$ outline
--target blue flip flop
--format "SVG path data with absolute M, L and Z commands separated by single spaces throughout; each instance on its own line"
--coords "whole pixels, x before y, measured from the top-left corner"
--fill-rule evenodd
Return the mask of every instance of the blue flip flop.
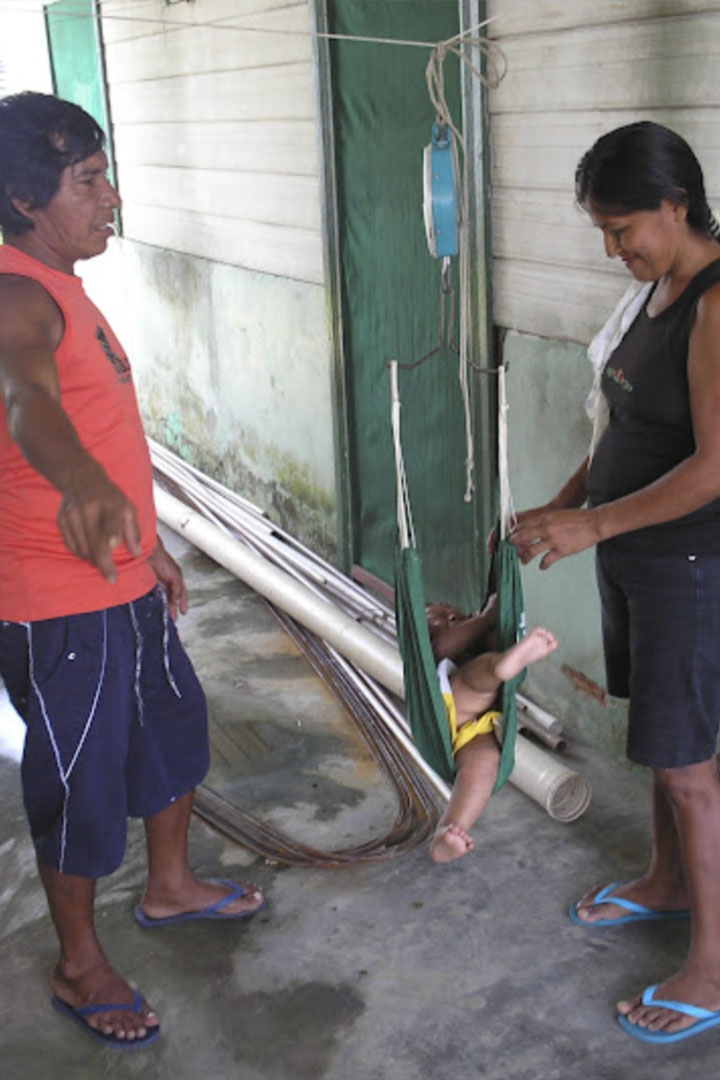
M 648 987 L 642 994 L 642 1004 L 669 1008 L 680 1013 L 697 1018 L 695 1023 L 684 1029 L 671 1033 L 660 1031 L 652 1031 L 629 1021 L 625 1015 L 618 1015 L 618 1022 L 626 1033 L 644 1042 L 660 1044 L 680 1041 L 720 1024 L 720 1010 L 715 1012 L 683 1002 L 654 998 L 654 992 L 658 989 L 656 985 Z
M 134 915 L 136 920 L 141 927 L 148 929 L 198 920 L 229 920 L 245 918 L 257 914 L 267 906 L 266 900 L 254 910 L 235 913 L 226 913 L 224 909 L 237 899 L 246 895 L 246 891 L 240 884 L 224 879 L 214 879 L 215 883 L 223 885 L 230 890 L 228 894 L 215 903 L 205 908 L 195 911 L 184 912 L 173 916 L 154 918 L 147 915 L 139 904 L 135 909 Z
M 98 1004 L 75 1008 L 53 994 L 51 998 L 51 1004 L 57 1011 L 77 1024 L 88 1034 L 105 1045 L 114 1049 L 125 1050 L 137 1049 L 150 1045 L 160 1037 L 160 1026 L 148 1028 L 145 1037 L 132 1039 L 120 1038 L 113 1034 L 107 1034 L 91 1026 L 87 1021 L 87 1017 L 105 1012 L 129 1011 L 141 1014 L 143 1003 L 142 995 L 137 990 L 134 995 L 132 1003 L 118 1003 Z
M 591 927 L 610 927 L 638 921 L 653 921 L 665 919 L 685 919 L 690 917 L 690 909 L 668 910 L 652 909 L 622 897 L 613 895 L 613 890 L 624 883 L 615 882 L 606 886 L 598 892 L 593 902 L 592 907 L 605 903 L 611 903 L 626 910 L 628 914 L 611 919 L 599 919 L 589 922 L 581 919 L 578 913 L 578 907 L 580 900 L 574 902 L 569 909 L 569 916 L 573 922 L 586 928 Z

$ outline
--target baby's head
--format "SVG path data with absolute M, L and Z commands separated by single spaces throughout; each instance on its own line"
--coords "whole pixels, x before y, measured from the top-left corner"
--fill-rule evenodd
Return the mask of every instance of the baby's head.
M 464 621 L 468 616 L 455 606 L 448 603 L 443 602 L 427 605 L 426 610 L 426 615 L 431 636 L 439 633 L 443 631 L 453 624 Z

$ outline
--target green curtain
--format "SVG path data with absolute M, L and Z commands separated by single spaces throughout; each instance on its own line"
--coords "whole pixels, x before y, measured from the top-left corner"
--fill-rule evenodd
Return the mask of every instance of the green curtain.
M 387 422 L 385 356 L 404 362 L 420 357 L 437 344 L 440 316 L 441 265 L 428 252 L 423 219 L 422 150 L 430 140 L 435 113 L 427 92 L 425 72 L 431 49 L 334 40 L 330 47 L 332 71 L 334 134 L 339 211 L 344 346 L 347 387 L 354 561 L 388 582 L 392 581 L 395 519 L 392 451 Z M 483 559 L 476 528 L 476 506 L 464 502 L 465 470 L 464 424 L 456 355 L 447 349 L 412 371 L 401 372 L 402 394 L 407 407 L 404 434 L 407 467 L 429 601 L 448 600 L 469 611 L 477 599 L 467 585 L 478 580 Z M 459 7 L 450 0 L 329 0 L 330 29 L 336 33 L 437 42 L 459 33 Z M 457 58 L 450 56 L 445 65 L 446 94 L 454 116 L 461 122 L 460 76 Z M 478 483 L 484 479 L 484 462 L 477 460 Z M 481 523 L 485 533 L 493 522 Z

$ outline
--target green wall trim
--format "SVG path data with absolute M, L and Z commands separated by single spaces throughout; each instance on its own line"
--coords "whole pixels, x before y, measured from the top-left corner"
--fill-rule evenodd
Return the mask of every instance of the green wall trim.
M 101 22 L 97 0 L 61 0 L 45 10 L 45 20 L 54 91 L 60 97 L 79 105 L 92 116 L 106 134 L 106 150 L 111 180 L 115 186 L 117 182 L 112 136 L 112 129 L 106 78 Z M 121 223 L 119 210 L 116 214 L 118 228 Z
M 461 72 L 462 82 L 463 130 L 466 146 L 469 201 L 470 287 L 470 351 L 475 363 L 486 369 L 497 370 L 493 316 L 491 226 L 489 177 L 490 156 L 488 90 L 464 64 Z M 476 462 L 475 527 L 481 541 L 495 520 L 498 508 L 497 459 L 497 383 L 495 375 L 474 373 L 471 381 Z M 482 23 L 487 16 L 486 0 L 460 0 L 460 27 L 464 32 Z M 486 581 L 489 569 L 489 556 L 485 543 L 476 546 L 476 573 L 479 581 Z M 481 73 L 485 71 L 486 60 L 483 54 L 479 61 Z
M 310 5 L 317 106 L 320 130 L 320 183 L 322 195 L 323 235 L 328 327 L 332 370 L 333 432 L 335 458 L 335 477 L 338 538 L 338 561 L 343 572 L 350 573 L 355 557 L 356 546 L 353 531 L 352 497 L 348 424 L 347 376 L 345 363 L 341 289 L 337 193 L 329 40 L 316 35 L 328 32 L 327 0 L 315 0 Z

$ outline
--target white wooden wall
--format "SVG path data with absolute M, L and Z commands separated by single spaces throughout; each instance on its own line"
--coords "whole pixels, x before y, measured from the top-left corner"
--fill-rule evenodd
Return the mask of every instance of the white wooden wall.
M 720 204 L 720 2 L 701 0 L 488 0 L 488 15 L 497 17 L 487 30 L 507 56 L 508 72 L 499 89 L 490 92 L 491 168 L 495 306 L 495 321 L 502 326 L 554 338 L 587 342 L 603 322 L 628 280 L 627 271 L 606 259 L 600 237 L 574 203 L 574 173 L 578 160 L 600 134 L 638 119 L 651 119 L 673 128 L 690 142 L 702 164 L 710 202 Z
M 318 284 L 323 280 L 318 154 L 308 0 L 204 0 L 168 5 L 162 0 L 101 0 L 108 86 L 126 238 L 266 273 Z

